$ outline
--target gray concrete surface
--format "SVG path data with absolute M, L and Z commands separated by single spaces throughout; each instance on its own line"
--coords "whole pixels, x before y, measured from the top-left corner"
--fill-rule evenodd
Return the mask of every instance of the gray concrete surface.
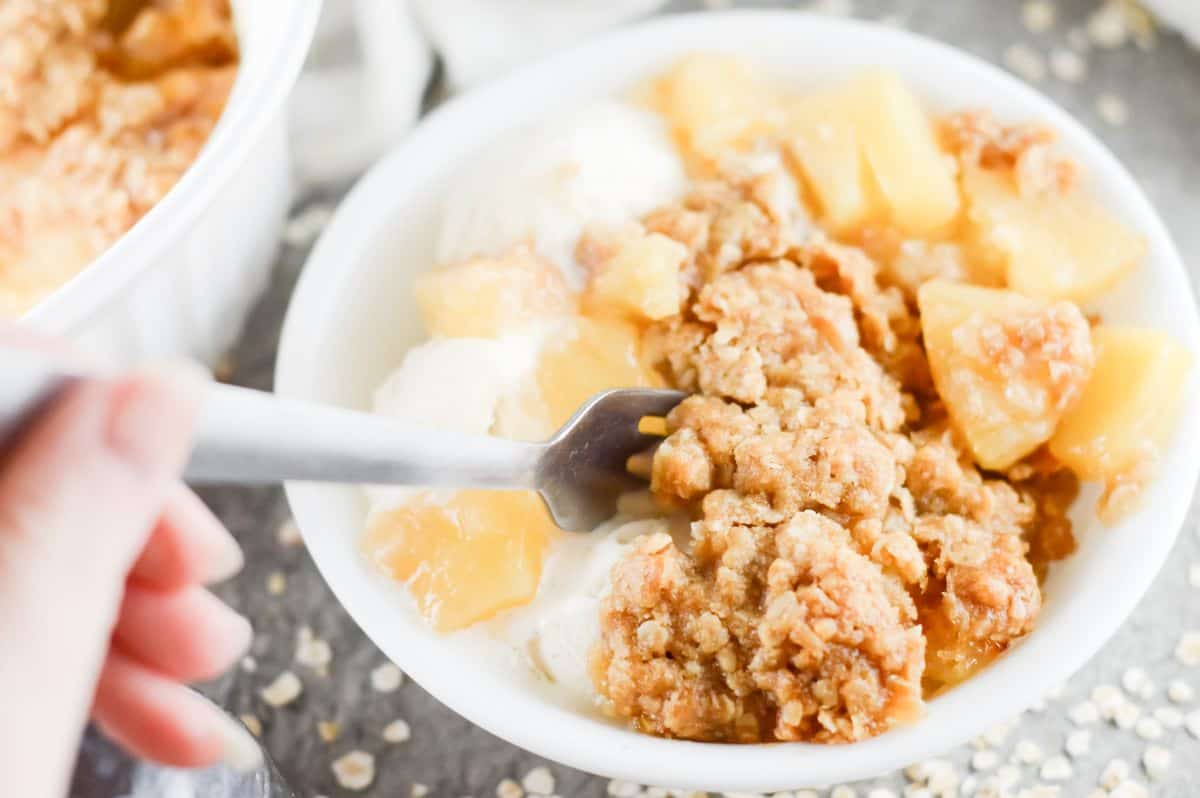
M 302 547 L 281 547 L 275 534 L 288 512 L 279 489 L 213 489 L 203 495 L 240 539 L 249 560 L 247 570 L 219 591 L 223 597 L 253 620 L 257 633 L 253 651 L 257 672 L 238 671 L 204 688 L 206 693 L 235 713 L 252 713 L 262 720 L 264 745 L 298 798 L 351 795 L 338 787 L 329 767 L 333 758 L 359 747 L 376 754 L 377 778 L 366 794 L 377 798 L 407 798 L 414 783 L 428 786 L 430 796 L 489 798 L 502 778 L 519 778 L 531 768 L 544 762 L 471 726 L 410 682 L 387 696 L 371 690 L 367 674 L 384 659 L 339 606 Z M 1132 46 L 1087 53 L 1088 75 L 1081 83 L 1068 83 L 1048 77 L 1037 85 L 1097 132 L 1130 168 L 1160 210 L 1193 268 L 1193 285 L 1200 272 L 1200 55 L 1167 33 L 1147 52 Z M 1147 709 L 1167 703 L 1162 690 L 1170 679 L 1183 677 L 1200 693 L 1200 669 L 1183 668 L 1171 654 L 1183 629 L 1200 629 L 1200 591 L 1187 585 L 1188 564 L 1200 562 L 1197 509 L 1195 505 L 1168 564 L 1136 613 L 1088 667 L 1072 680 L 1064 696 L 1040 712 L 1026 713 L 999 752 L 1006 758 L 1015 740 L 1036 740 L 1048 754 L 1060 753 L 1071 724 L 1065 711 L 1101 683 L 1118 683 L 1126 667 L 1144 666 L 1158 687 L 1158 697 L 1141 703 Z M 1044 54 L 1095 8 L 1095 0 L 1056 0 L 1057 22 L 1051 31 L 1035 35 L 1021 25 L 1020 3 L 997 0 L 859 0 L 852 5 L 856 17 L 886 18 L 999 63 L 1007 46 L 1024 41 Z M 234 382 L 269 389 L 279 323 L 292 285 L 306 255 L 306 248 L 284 247 L 269 292 L 256 310 L 232 358 Z M 1107 723 L 1092 727 L 1091 753 L 1075 763 L 1073 778 L 1060 784 L 1062 797 L 1088 796 L 1105 764 L 1118 755 L 1129 762 L 1138 781 L 1148 782 L 1137 766 L 1147 742 Z M 1167 778 L 1150 786 L 1152 796 L 1200 796 L 1200 742 L 1180 728 L 1158 743 L 1174 752 Z M 94 752 L 102 745 L 92 737 L 72 793 L 83 798 L 105 798 L 121 793 L 124 768 L 120 762 Z M 292 665 L 296 631 L 304 623 L 331 643 L 335 655 L 327 678 Z M 256 693 L 275 673 L 293 666 L 306 683 L 302 697 L 282 710 L 266 707 Z M 607 781 L 550 764 L 559 795 L 580 798 L 605 795 Z M 1128 107 L 1128 121 L 1119 127 L 1102 120 L 1096 100 L 1106 92 L 1120 97 Z M 379 729 L 397 717 L 412 724 L 412 740 L 395 746 L 380 740 Z M 908 779 L 897 775 L 856 787 L 859 797 L 884 786 L 901 795 Z M 341 736 L 331 744 L 321 740 L 315 725 L 321 720 L 341 723 Z M 282 595 L 270 595 L 265 584 L 276 571 L 287 581 Z M 303 197 L 298 206 L 337 201 L 339 192 Z M 966 774 L 970 748 L 947 753 Z M 1024 785 L 1032 784 L 1037 769 L 1025 767 Z M 691 8 L 699 3 L 674 3 L 672 9 Z

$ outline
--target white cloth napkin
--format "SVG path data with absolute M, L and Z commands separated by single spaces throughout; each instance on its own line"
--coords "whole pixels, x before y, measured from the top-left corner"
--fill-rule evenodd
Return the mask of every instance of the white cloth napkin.
M 501 74 L 518 64 L 570 44 L 591 33 L 657 10 L 666 0 L 338 0 L 326 2 L 312 55 L 292 97 L 293 146 L 299 179 L 308 184 L 342 181 L 362 171 L 416 122 L 432 68 L 434 51 L 441 57 L 449 89 L 456 92 Z

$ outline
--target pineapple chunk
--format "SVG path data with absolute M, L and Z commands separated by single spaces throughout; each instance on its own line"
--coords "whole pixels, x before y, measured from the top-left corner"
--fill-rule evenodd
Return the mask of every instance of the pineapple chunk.
M 789 112 L 783 142 L 785 152 L 818 206 L 817 211 L 823 222 L 835 232 L 848 231 L 860 225 L 877 212 L 877 199 L 865 168 L 862 147 L 850 105 L 844 96 L 836 94 L 819 94 L 803 98 Z
M 1131 271 L 1145 251 L 1144 241 L 1078 188 L 1067 193 L 1045 192 L 1034 195 L 1021 195 L 1011 174 L 970 165 L 964 167 L 962 183 L 967 205 L 967 235 L 974 244 L 975 261 L 1003 270 L 1008 287 L 1030 296 L 1087 302 L 1105 293 Z
M 642 320 L 655 320 L 678 314 L 684 297 L 680 274 L 689 252 L 684 245 L 660 233 L 638 234 L 620 237 L 611 251 L 595 266 L 584 302 L 590 310 L 611 310 Z
M 777 93 L 750 63 L 734 56 L 719 54 L 694 54 L 683 58 L 664 74 L 649 85 L 645 98 L 648 105 L 667 120 L 681 150 L 688 155 L 689 167 L 702 173 L 709 171 L 717 158 L 727 150 L 744 148 L 772 129 L 777 112 Z
M 446 337 L 495 337 L 536 320 L 564 316 L 574 312 L 574 302 L 562 276 L 556 267 L 522 246 L 499 258 L 476 258 L 421 274 L 416 280 L 415 293 L 425 323 L 431 335 Z
M 956 218 L 959 207 L 959 196 L 951 161 L 939 148 L 933 126 L 915 97 L 894 73 L 878 70 L 865 73 L 848 87 L 848 97 L 858 137 L 871 175 L 893 223 L 904 233 L 915 236 L 928 236 L 942 231 Z
M 537 374 L 538 389 L 552 429 L 556 429 L 566 422 L 585 400 L 599 392 L 614 388 L 661 387 L 662 381 L 642 359 L 640 351 L 640 332 L 634 324 L 613 320 L 582 317 L 578 319 L 578 333 L 575 338 L 543 355 Z
M 1087 322 L 1072 303 L 1049 303 L 1007 291 L 936 280 L 921 286 L 918 296 L 923 336 L 934 381 L 952 419 L 966 439 L 976 462 L 984 468 L 1001 470 L 1015 463 L 1051 437 L 1061 416 L 1082 391 L 1093 362 Z
M 406 582 L 424 618 L 439 632 L 455 631 L 488 619 L 507 609 L 530 602 L 537 591 L 545 550 L 557 532 L 538 496 L 531 491 L 459 491 L 442 504 L 425 493 L 374 520 L 363 542 L 364 552 L 391 578 Z
M 1097 365 L 1079 401 L 1062 419 L 1049 445 L 1051 453 L 1083 479 L 1103 481 L 1117 480 L 1153 458 L 1166 437 L 1178 413 L 1191 362 L 1190 353 L 1169 335 L 1159 330 L 1100 326 L 1093 331 Z

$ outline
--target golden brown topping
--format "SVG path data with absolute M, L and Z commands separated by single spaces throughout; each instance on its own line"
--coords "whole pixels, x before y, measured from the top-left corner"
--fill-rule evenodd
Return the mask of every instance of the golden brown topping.
M 1027 196 L 1050 192 L 1068 193 L 1076 183 L 1079 168 L 1075 162 L 1054 152 L 1051 146 L 1057 137 L 1055 131 L 1042 125 L 1026 124 L 1003 126 L 987 112 L 969 111 L 950 115 L 942 121 L 943 137 L 949 147 L 957 153 L 962 162 L 993 170 L 1012 170 L 1020 195 Z
M 44 142 L 64 123 L 91 102 L 95 88 L 91 80 L 96 60 L 86 37 L 105 13 L 105 0 L 7 0 L 0 8 L 0 153 L 23 138 L 36 142 Z
M 0 317 L 18 315 L 75 274 L 129 228 L 168 192 L 195 158 L 219 117 L 234 80 L 236 55 L 232 21 L 226 0 L 158 0 L 139 12 L 124 35 L 131 42 L 178 50 L 183 54 L 135 76 L 115 73 L 109 55 L 112 45 L 106 14 L 124 4 L 93 0 L 8 0 L 0 5 L 0 186 Z M 198 41 L 222 40 L 220 49 L 205 48 L 201 58 Z
M 138 79 L 183 66 L 222 65 L 237 59 L 237 39 L 230 23 L 228 0 L 154 0 L 131 20 L 130 24 L 121 32 L 111 52 L 106 53 L 106 65 L 124 79 Z
M 0 194 L 0 317 L 17 314 L 67 280 L 136 222 L 167 193 L 199 153 L 213 126 L 234 78 L 234 67 L 177 71 L 151 82 L 129 84 L 105 83 L 100 90 L 93 115 L 69 125 L 43 147 L 24 145 L 8 156 L 6 190 Z
M 686 246 L 695 265 L 692 296 L 681 314 L 650 326 L 646 348 L 671 382 L 693 393 L 667 416 L 669 434 L 652 458 L 651 490 L 661 500 L 694 513 L 690 551 L 663 535 L 646 541 L 614 569 L 612 591 L 602 605 L 602 638 L 595 655 L 596 683 L 610 710 L 651 734 L 715 741 L 802 740 L 845 743 L 877 734 L 920 713 L 922 682 L 932 689 L 961 680 L 1030 629 L 1040 606 L 1040 589 L 1027 552 L 1032 544 L 1040 563 L 1069 551 L 1072 541 L 1064 512 L 1070 488 L 1052 464 L 1031 460 L 1016 483 L 983 477 L 951 430 L 930 381 L 914 303 L 899 280 L 882 287 L 876 264 L 865 251 L 812 235 L 801 241 L 756 234 L 773 229 L 765 211 L 729 184 L 710 183 L 677 206 L 658 210 L 645 221 Z M 1081 380 L 1077 318 L 1055 325 L 1061 309 L 1053 305 L 1034 321 L 1018 313 L 985 321 L 965 332 L 980 359 L 1001 365 L 1017 388 L 1036 380 L 1054 407 L 1069 404 Z M 755 220 L 730 239 L 723 224 L 743 213 Z
M 603 641 L 594 663 L 597 680 L 613 711 L 634 721 L 645 732 L 690 739 L 749 742 L 765 739 L 849 742 L 877 734 L 921 712 L 920 683 L 924 647 L 911 599 L 888 581 L 878 566 L 856 551 L 842 528 L 819 514 L 804 511 L 776 529 L 705 521 L 697 525 L 694 558 L 686 557 L 665 534 L 646 539 L 614 570 L 612 592 L 605 602 L 601 621 Z

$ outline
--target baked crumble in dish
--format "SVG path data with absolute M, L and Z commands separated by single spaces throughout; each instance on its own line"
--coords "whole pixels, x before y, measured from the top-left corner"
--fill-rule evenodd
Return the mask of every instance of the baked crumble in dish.
M 982 110 L 931 117 L 897 76 L 876 70 L 821 92 L 790 92 L 730 56 L 696 55 L 637 89 L 631 106 L 612 102 L 519 151 L 491 153 L 499 167 L 451 190 L 438 266 L 422 277 L 415 292 L 431 340 L 413 349 L 377 395 L 377 409 L 449 429 L 527 439 L 545 439 L 589 395 L 609 387 L 671 386 L 690 395 L 664 419 L 662 443 L 629 464 L 649 485 L 624 499 L 619 517 L 589 536 L 563 536 L 530 493 L 373 491 L 363 550 L 382 572 L 405 584 L 436 631 L 504 640 L 546 682 L 569 687 L 595 708 L 647 734 L 702 741 L 850 743 L 920 719 L 925 701 L 968 678 L 1036 628 L 1046 570 L 1076 548 L 1068 513 L 1082 480 L 1104 484 L 1097 512 L 1111 519 L 1133 506 L 1167 435 L 1190 363 L 1186 349 L 1161 331 L 1107 325 L 1084 310 L 1136 268 L 1145 244 L 1082 188 L 1078 166 L 1054 147 L 1054 132 L 1036 124 L 1004 125 Z M 634 196 L 587 180 L 594 139 L 642 168 Z M 506 194 L 522 207 L 488 210 Z
M 0 0 L 0 213 L 0 318 L 20 316 L 84 268 L 146 214 L 171 188 L 193 162 L 219 118 L 234 81 L 239 56 L 228 0 Z

